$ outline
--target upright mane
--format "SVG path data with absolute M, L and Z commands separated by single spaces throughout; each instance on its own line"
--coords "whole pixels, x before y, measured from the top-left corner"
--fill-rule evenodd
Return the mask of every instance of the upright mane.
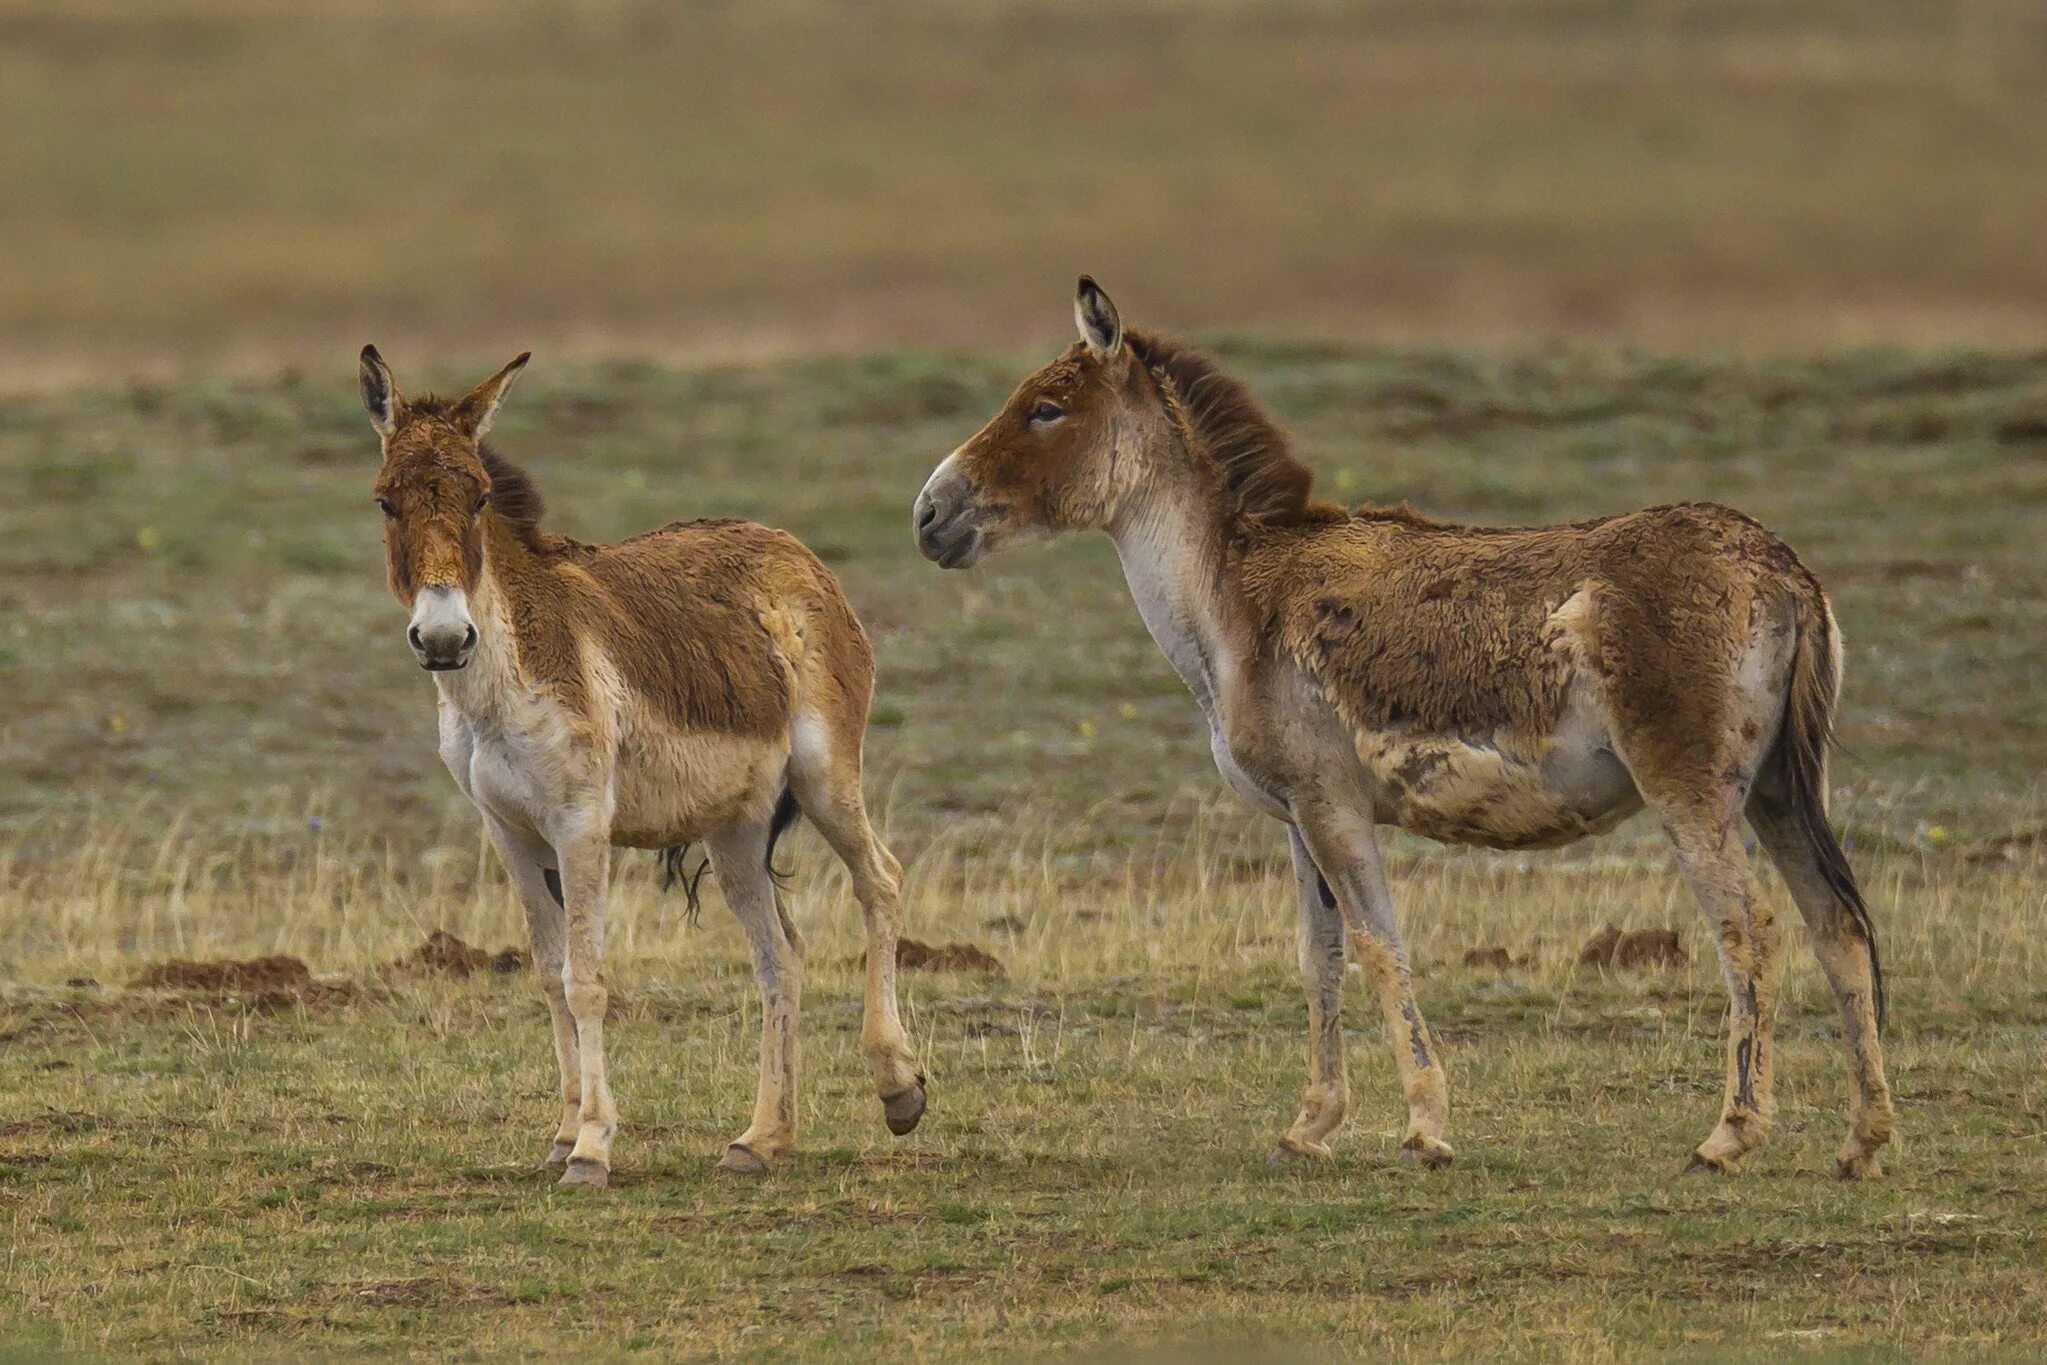
M 1335 506 L 1312 498 L 1313 471 L 1292 456 L 1286 436 L 1239 382 L 1224 373 L 1210 357 L 1153 334 L 1131 331 L 1125 333 L 1126 343 L 1158 379 L 1222 474 L 1236 509 L 1245 516 L 1276 525 L 1294 525 L 1343 519 L 1347 514 Z
M 480 455 L 491 482 L 491 506 L 497 515 L 529 549 L 538 553 L 549 553 L 565 548 L 564 538 L 543 532 L 539 525 L 545 510 L 544 500 L 537 487 L 526 472 L 487 446 L 480 446 Z

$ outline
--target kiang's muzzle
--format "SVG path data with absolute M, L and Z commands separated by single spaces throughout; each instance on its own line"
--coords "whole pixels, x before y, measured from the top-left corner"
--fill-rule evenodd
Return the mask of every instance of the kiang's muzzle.
M 468 663 L 478 641 L 478 633 L 467 608 L 466 595 L 459 587 L 427 587 L 418 594 L 407 630 L 407 641 L 422 667 L 431 671 L 459 670 Z
M 966 568 L 978 561 L 985 549 L 979 513 L 971 484 L 954 466 L 955 457 L 950 457 L 937 468 L 913 504 L 913 525 L 920 553 L 943 568 Z

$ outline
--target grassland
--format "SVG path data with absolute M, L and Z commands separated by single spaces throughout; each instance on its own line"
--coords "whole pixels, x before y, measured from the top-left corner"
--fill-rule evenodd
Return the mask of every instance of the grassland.
M 521 0 L 417 6 L 386 0 L 9 0 L 0 6 L 0 118 L 12 132 L 0 234 L 0 384 L 102 374 L 110 363 L 184 377 L 320 364 L 374 336 L 481 361 L 542 339 L 590 355 L 724 355 L 1010 343 L 1044 336 L 1036 321 L 1085 268 L 1168 324 L 1264 329 L 1276 335 L 1505 341 L 1622 336 L 1662 349 L 1860 344 L 2040 345 L 2046 316 L 2047 92 L 2037 78 L 2047 18 L 2030 0 L 1609 0 L 1123 3 L 768 0 L 740 5 Z
M 907 1143 L 883 1135 L 856 1056 L 853 907 L 814 835 L 795 837 L 793 906 L 812 944 L 804 1154 L 767 1182 L 716 1181 L 708 1168 L 749 1103 L 755 1016 L 742 944 L 716 904 L 695 930 L 638 859 L 625 864 L 612 942 L 615 1072 L 625 1119 L 616 1190 L 570 1199 L 534 1175 L 553 1084 L 541 1006 L 521 980 L 391 978 L 375 968 L 435 927 L 493 946 L 518 939 L 517 914 L 431 751 L 430 689 L 401 647 L 402 613 L 381 588 L 369 434 L 345 375 L 69 390 L 0 404 L 0 558 L 0 1336 L 27 1351 L 270 1356 L 366 1347 L 481 1356 L 566 1347 L 620 1354 L 879 1356 L 1210 1346 L 1225 1356 L 1501 1354 L 1585 1358 L 1757 1351 L 2038 1352 L 2047 1194 L 2043 801 L 2047 358 L 1861 353 L 1811 361 L 1728 362 L 1547 350 L 1500 355 L 1223 341 L 1218 349 L 1279 411 L 1332 489 L 1477 520 L 1562 520 L 1688 495 L 1734 501 L 1782 530 L 1835 589 L 1851 653 L 1836 806 L 1869 884 L 1896 982 L 1891 1051 L 1904 1131 L 1884 1182 L 1848 1188 L 1824 1179 L 1846 1101 L 1830 1003 L 1794 930 L 1776 1140 L 1736 1182 L 1676 1178 L 1717 1097 L 1721 1000 L 1708 942 L 1651 831 L 1633 826 L 1568 854 L 1504 859 L 1395 842 L 1396 887 L 1451 1075 L 1459 1165 L 1430 1176 L 1394 1164 L 1395 1085 L 1369 1001 L 1351 995 L 1354 1119 L 1333 1168 L 1298 1172 L 1262 1164 L 1300 1085 L 1304 1014 L 1292 967 L 1290 892 L 1278 840 L 1219 794 L 1189 702 L 1135 622 L 1104 544 L 1072 541 L 942 576 L 909 548 L 906 501 L 930 465 L 981 420 L 1029 358 L 935 353 L 694 369 L 539 364 L 500 424 L 575 534 L 608 538 L 668 516 L 758 515 L 801 533 L 840 571 L 875 635 L 882 668 L 870 773 L 890 838 L 909 866 L 912 933 L 989 947 L 1004 974 L 913 976 L 910 1024 L 934 1080 L 932 1116 Z M 126 990 L 149 961 L 284 951 L 354 985 L 301 1005 Z M 1639 975 L 1578 968 L 1576 946 L 1603 924 L 1678 928 L 1693 964 Z M 1498 946 L 1514 966 L 1465 965 Z

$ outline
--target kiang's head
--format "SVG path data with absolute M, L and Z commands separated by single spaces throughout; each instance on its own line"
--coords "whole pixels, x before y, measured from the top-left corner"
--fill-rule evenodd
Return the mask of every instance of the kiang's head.
M 468 608 L 482 572 L 484 515 L 493 491 L 480 444 L 529 355 L 524 353 L 461 399 L 404 398 L 376 348 L 366 345 L 359 358 L 362 396 L 382 443 L 383 461 L 375 486 L 375 499 L 384 517 L 388 581 L 393 594 L 412 612 L 405 636 L 420 666 L 435 672 L 466 666 L 479 638 Z
M 1091 278 L 1081 277 L 1074 307 L 1081 339 L 1018 386 L 997 415 L 937 467 L 916 500 L 913 515 L 918 546 L 925 556 L 945 568 L 967 568 L 1001 545 L 1070 530 L 1109 527 L 1139 470 L 1133 456 L 1142 427 L 1149 381 L 1110 298 Z

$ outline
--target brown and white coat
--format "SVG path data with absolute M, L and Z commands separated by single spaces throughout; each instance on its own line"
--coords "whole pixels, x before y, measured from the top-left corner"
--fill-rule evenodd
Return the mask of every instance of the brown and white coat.
M 1837 1167 L 1848 1178 L 1872 1173 L 1893 1125 L 1878 1036 L 1883 996 L 1872 923 L 1826 815 L 1826 752 L 1840 673 L 1840 636 L 1821 585 L 1780 540 L 1744 515 L 1712 504 L 1673 505 L 1570 526 L 1495 528 L 1443 525 L 1402 509 L 1344 509 L 1312 498 L 1310 473 L 1245 391 L 1204 357 L 1156 336 L 1125 330 L 1108 296 L 1084 278 L 1075 301 L 1081 340 L 1023 383 L 989 424 L 940 464 L 915 503 L 915 529 L 922 552 L 944 567 L 966 568 L 1000 545 L 1070 529 L 1104 530 L 1115 544 L 1140 615 L 1203 709 L 1217 766 L 1239 794 L 1286 824 L 1298 886 L 1301 960 L 1310 1013 L 1310 1084 L 1276 1155 L 1323 1156 L 1348 1103 L 1338 1014 L 1347 944 L 1375 985 L 1408 1105 L 1403 1157 L 1434 1165 L 1449 1161 L 1447 1095 L 1439 1053 L 1413 997 L 1409 962 L 1380 862 L 1375 826 L 1388 823 L 1443 841 L 1501 848 L 1555 847 L 1607 829 L 1646 805 L 1661 823 L 1714 934 L 1733 1006 L 1720 1120 L 1694 1154 L 1694 1168 L 1729 1172 L 1770 1128 L 1780 932 L 1739 841 L 1744 816 L 1787 880 L 1837 998 L 1847 1032 L 1854 1106 Z
M 727 1171 L 764 1171 L 796 1142 L 801 943 L 770 871 L 774 841 L 800 811 L 848 866 L 865 917 L 868 945 L 863 1041 L 892 1132 L 908 1133 L 925 1109 L 924 1088 L 898 1015 L 894 977 L 901 869 L 869 825 L 861 788 L 862 747 L 873 685 L 873 657 L 864 632 L 829 569 L 789 534 L 739 520 L 676 524 L 612 545 L 587 545 L 542 530 L 540 499 L 527 476 L 480 444 L 526 356 L 457 401 L 402 396 L 374 347 L 361 356 L 361 390 L 384 449 L 375 495 L 385 514 L 389 586 L 411 615 L 406 640 L 437 683 L 441 758 L 478 810 L 522 901 L 554 1030 L 563 1111 L 549 1163 L 564 1166 L 563 1184 L 606 1184 L 616 1117 L 602 1045 L 607 996 L 601 965 L 612 847 L 663 849 L 702 842 L 749 941 L 764 1007 L 760 1078 L 753 1120 L 720 1160 Z

